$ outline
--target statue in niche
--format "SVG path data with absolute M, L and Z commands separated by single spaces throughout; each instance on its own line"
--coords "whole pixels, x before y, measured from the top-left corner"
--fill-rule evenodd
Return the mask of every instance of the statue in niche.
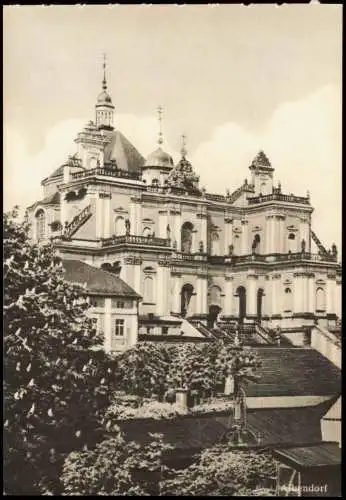
M 232 243 L 230 246 L 229 244 L 228 252 L 229 256 L 232 256 L 233 254 L 234 249 L 234 245 Z
M 131 227 L 129 219 L 126 219 L 125 222 L 126 235 L 130 235 L 130 227 Z
M 199 252 L 202 253 L 204 252 L 204 245 L 203 241 L 200 241 L 199 244 Z
M 305 253 L 306 245 L 306 243 L 304 239 L 302 239 L 301 244 L 301 252 L 304 253 Z
M 256 253 L 257 243 L 257 242 L 254 238 L 252 245 L 252 253 L 254 254 Z
M 171 238 L 171 231 L 170 226 L 168 223 L 166 230 L 167 239 L 170 240 Z
M 336 258 L 337 256 L 337 248 L 334 242 L 331 248 L 331 252 L 332 256 Z

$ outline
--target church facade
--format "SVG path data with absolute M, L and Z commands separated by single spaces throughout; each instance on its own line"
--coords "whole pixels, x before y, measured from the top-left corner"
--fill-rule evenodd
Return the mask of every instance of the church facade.
M 89 122 L 76 138 L 77 152 L 42 182 L 43 198 L 27 209 L 32 239 L 40 243 L 52 239 L 63 259 L 78 260 L 116 274 L 142 297 L 139 307 L 139 331 L 163 334 L 179 330 L 179 318 L 212 327 L 216 321 L 260 324 L 264 328 L 296 329 L 319 322 L 326 328 L 332 328 L 341 317 L 341 269 L 335 245 L 325 248 L 313 230 L 312 207 L 309 194 L 303 197 L 284 192 L 280 184 L 275 183 L 274 168 L 263 151 L 259 152 L 249 167 L 249 178 L 240 186 L 223 194 L 215 194 L 200 188 L 198 178 L 183 143 L 180 160 L 176 163 L 163 149 L 163 139 L 160 131 L 157 149 L 145 159 L 114 124 L 114 109 L 104 76 L 102 93 L 97 98 L 94 120 Z

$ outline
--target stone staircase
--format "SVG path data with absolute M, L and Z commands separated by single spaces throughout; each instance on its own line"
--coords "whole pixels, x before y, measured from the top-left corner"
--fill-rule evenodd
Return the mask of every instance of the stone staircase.
M 311 235 L 312 239 L 316 245 L 318 249 L 320 254 L 323 256 L 327 256 L 329 255 L 328 252 L 319 239 L 314 231 L 311 230 Z
M 290 396 L 317 395 L 321 396 L 328 395 L 337 395 L 341 389 L 341 371 L 320 353 L 313 349 L 308 347 L 277 347 L 263 346 L 257 350 L 258 356 L 262 364 L 258 371 L 260 378 L 257 383 L 250 384 L 246 390 L 247 396 Z
M 72 235 L 91 217 L 92 213 L 92 205 L 88 205 L 83 209 L 73 218 L 71 222 L 67 224 L 63 230 L 63 236 L 66 238 L 71 238 Z

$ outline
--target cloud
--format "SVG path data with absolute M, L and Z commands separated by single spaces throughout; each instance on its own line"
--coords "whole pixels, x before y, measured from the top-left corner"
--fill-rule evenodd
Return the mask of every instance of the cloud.
M 313 216 L 313 227 L 327 247 L 334 241 L 339 247 L 341 243 L 341 126 L 341 93 L 337 87 L 331 85 L 321 88 L 300 100 L 282 104 L 275 111 L 269 120 L 257 134 L 253 133 L 234 123 L 226 123 L 216 128 L 210 140 L 201 144 L 192 155 L 192 160 L 201 177 L 201 182 L 215 192 L 225 192 L 226 188 L 235 189 L 250 172 L 246 169 L 259 149 L 263 149 L 269 158 L 275 170 L 275 179 L 281 181 L 283 191 L 305 196 L 308 189 L 311 195 L 311 202 L 315 209 Z
M 319 89 L 300 100 L 281 104 L 261 130 L 255 133 L 231 122 L 220 125 L 214 129 L 209 140 L 200 144 L 190 156 L 195 169 L 201 178 L 201 186 L 205 185 L 210 192 L 224 193 L 226 189 L 235 190 L 249 175 L 248 167 L 259 148 L 264 150 L 275 168 L 275 182 L 281 181 L 283 191 L 303 195 L 309 190 L 315 211 L 313 215 L 313 228 L 327 247 L 334 241 L 339 247 L 341 242 L 341 91 L 336 87 L 331 85 Z M 24 207 L 42 197 L 40 181 L 66 160 L 67 156 L 75 151 L 73 140 L 87 121 L 79 119 L 70 119 L 57 124 L 47 132 L 44 149 L 38 155 L 29 155 L 25 141 L 17 131 L 5 126 L 4 135 L 4 205 L 6 211 L 19 202 Z M 145 157 L 154 150 L 157 137 L 157 120 L 152 116 L 116 115 L 116 125 Z M 164 148 L 176 160 L 180 157 L 169 144 L 165 143 Z

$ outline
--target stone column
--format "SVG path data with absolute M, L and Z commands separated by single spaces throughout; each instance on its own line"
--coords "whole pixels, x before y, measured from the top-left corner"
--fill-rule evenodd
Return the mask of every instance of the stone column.
M 326 311 L 329 315 L 330 314 L 336 313 L 336 309 L 335 305 L 336 299 L 336 275 L 333 273 L 328 273 L 327 276 L 326 298 Z
M 232 311 L 233 293 L 233 277 L 231 276 L 225 276 L 225 294 L 224 309 L 223 314 L 228 315 L 232 315 Z
M 173 242 L 176 241 L 177 245 L 177 251 L 181 252 L 181 215 L 180 211 L 176 210 L 171 210 L 170 213 L 171 218 L 172 222 L 172 238 Z
M 201 240 L 203 243 L 204 252 L 207 252 L 207 214 L 203 212 L 201 212 L 197 214 L 197 217 L 200 221 L 198 237 L 198 241 L 197 243 L 199 249 L 199 244 Z
M 227 217 L 225 218 L 224 243 L 224 255 L 228 255 L 229 253 L 229 247 L 232 243 L 233 222 L 232 218 Z
M 267 254 L 271 253 L 271 239 L 272 221 L 272 216 L 270 215 L 265 217 L 265 230 L 264 234 L 265 242 L 264 249 L 264 253 Z
M 133 287 L 136 292 L 141 295 L 142 295 L 141 290 L 141 261 L 142 260 L 138 259 L 137 264 L 134 268 L 134 283 Z
M 311 245 L 310 228 L 309 219 L 310 221 L 310 216 L 308 215 L 305 217 L 300 218 L 300 223 L 299 238 L 297 242 L 297 252 L 299 252 L 301 248 L 301 241 L 304 239 L 306 243 L 306 252 L 311 252 Z M 298 239 L 298 234 L 297 237 Z
M 109 352 L 111 350 L 112 346 L 111 339 L 112 341 L 112 323 L 111 325 L 112 317 L 112 313 L 111 315 L 112 307 L 112 299 L 110 298 L 105 298 L 104 317 L 104 347 L 106 352 Z
M 95 214 L 96 234 L 96 238 L 98 239 L 102 237 L 103 237 L 103 199 L 99 197 L 99 193 L 96 193 L 95 206 Z
M 103 216 L 104 226 L 103 233 L 103 237 L 107 238 L 111 236 L 111 201 L 112 195 L 109 193 L 104 193 L 103 196 L 103 210 L 104 208 Z
M 270 234 L 270 252 L 268 253 L 276 253 L 278 252 L 277 248 L 276 239 L 276 223 L 275 216 L 271 216 L 270 223 L 271 227 Z
M 281 302 L 279 292 L 279 287 L 280 283 L 281 275 L 277 273 L 276 273 L 272 275 L 271 297 L 271 313 L 272 315 L 276 315 L 281 313 Z
M 315 275 L 312 273 L 308 273 L 306 277 L 307 291 L 306 297 L 307 299 L 307 303 L 306 312 L 314 313 L 315 311 L 315 285 L 314 281 Z
M 167 232 L 168 218 L 168 214 L 167 210 L 159 210 L 159 232 L 158 236 L 161 238 L 167 238 Z
M 257 282 L 258 276 L 254 273 L 247 275 L 247 284 L 248 282 L 247 291 L 247 306 L 246 317 L 250 318 L 254 318 L 257 317 L 257 292 L 256 294 Z
M 169 305 L 169 299 L 170 277 L 170 264 L 165 261 L 159 261 L 157 271 L 157 298 L 156 302 L 157 306 L 157 314 L 160 316 L 165 316 L 170 314 Z
M 304 277 L 304 273 L 300 272 L 297 272 L 293 274 L 294 279 L 293 292 L 293 312 L 296 313 L 300 313 L 304 312 L 305 300 L 304 296 L 305 294 Z
M 241 221 L 242 227 L 242 255 L 247 255 L 251 253 L 250 246 L 249 248 L 248 225 L 248 220 L 243 220 Z

